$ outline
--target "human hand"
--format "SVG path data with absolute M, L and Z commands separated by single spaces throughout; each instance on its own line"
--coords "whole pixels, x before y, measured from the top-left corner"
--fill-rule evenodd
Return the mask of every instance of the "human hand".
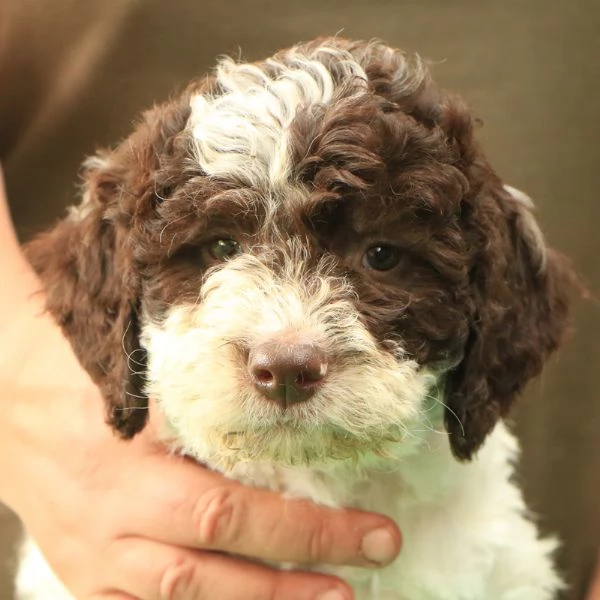
M 337 590 L 339 596 L 327 595 L 327 600 L 353 597 L 348 587 L 340 580 L 320 574 L 276 571 L 253 560 L 364 565 L 382 564 L 394 558 L 401 540 L 397 528 L 384 517 L 351 511 L 335 511 L 300 500 L 285 499 L 270 491 L 246 488 L 181 457 L 169 455 L 155 439 L 155 421 L 133 441 L 118 440 L 103 422 L 103 405 L 98 391 L 76 360 L 69 344 L 51 318 L 43 314 L 43 298 L 30 294 L 40 284 L 14 252 L 9 291 L 3 288 L 0 315 L 0 405 L 4 416 L 0 421 L 0 466 L 3 500 L 19 514 L 57 574 L 79 600 L 104 599 L 253 599 L 309 600 Z M 3 244 L 11 235 L 0 232 Z

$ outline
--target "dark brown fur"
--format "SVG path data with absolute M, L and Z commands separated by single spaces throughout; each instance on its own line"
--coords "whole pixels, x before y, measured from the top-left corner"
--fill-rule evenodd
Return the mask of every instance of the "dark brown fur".
M 574 279 L 563 256 L 548 250 L 545 269 L 526 225 L 523 206 L 505 191 L 474 139 L 472 118 L 461 102 L 427 82 L 409 96 L 392 76 L 398 56 L 370 50 L 368 45 L 338 41 L 363 58 L 372 94 L 357 100 L 343 93 L 330 105 L 300 111 L 293 125 L 294 178 L 311 192 L 295 211 L 279 214 L 274 229 L 305 239 L 314 258 L 327 253 L 337 258 L 337 271 L 353 282 L 365 324 L 382 344 L 395 339 L 418 361 L 446 371 L 446 424 L 454 454 L 460 459 L 470 458 L 528 381 L 539 373 L 546 358 L 560 345 L 567 324 L 568 292 Z M 86 190 L 93 200 L 93 210 L 81 221 L 65 220 L 29 244 L 26 253 L 45 284 L 49 309 L 62 326 L 84 366 L 101 387 L 109 407 L 108 421 L 127 438 L 145 426 L 147 401 L 143 393 L 144 356 L 138 341 L 140 309 L 156 317 L 176 302 L 195 301 L 207 264 L 202 262 L 202 245 L 221 232 L 247 240 L 250 251 L 262 244 L 277 244 L 277 238 L 260 226 L 263 213 L 260 193 L 231 181 L 208 180 L 191 158 L 185 127 L 189 112 L 188 94 L 146 113 L 136 131 L 101 163 L 84 171 Z M 399 266 L 388 272 L 367 272 L 360 263 L 367 246 L 376 242 L 391 242 L 404 252 Z M 217 89 L 209 78 L 202 86 Z

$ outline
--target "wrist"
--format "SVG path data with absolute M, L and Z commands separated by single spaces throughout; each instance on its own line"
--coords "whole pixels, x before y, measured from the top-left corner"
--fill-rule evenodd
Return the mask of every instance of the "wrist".
M 28 262 L 18 242 L 11 220 L 3 182 L 2 170 L 0 164 L 0 239 L 2 250 L 0 254 L 0 278 L 1 282 L 0 305 L 0 334 L 4 343 L 4 328 L 9 326 L 15 319 L 17 315 L 31 310 L 31 306 L 28 306 L 30 298 L 41 289 L 40 283 Z M 38 298 L 37 305 L 41 307 L 41 302 Z

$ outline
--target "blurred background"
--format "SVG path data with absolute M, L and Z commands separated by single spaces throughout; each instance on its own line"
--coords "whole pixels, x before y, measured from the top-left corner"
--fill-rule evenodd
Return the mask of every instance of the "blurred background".
M 434 76 L 442 85 L 461 93 L 484 123 L 480 135 L 491 161 L 506 181 L 530 194 L 537 204 L 540 222 L 551 244 L 571 256 L 584 281 L 597 296 L 600 289 L 600 235 L 600 158 L 598 123 L 600 100 L 600 3 L 596 0 L 304 0 L 300 3 L 271 0 L 171 0 L 0 0 L 0 159 L 4 166 L 12 213 L 22 240 L 56 220 L 75 199 L 78 167 L 85 155 L 126 135 L 136 114 L 211 67 L 222 52 L 256 60 L 278 49 L 318 35 L 339 33 L 352 38 L 379 38 L 435 61 Z M 575 600 L 584 598 L 600 542 L 600 393 L 595 378 L 600 367 L 600 309 L 597 300 L 577 305 L 575 337 L 531 387 L 512 418 L 523 445 L 523 458 L 518 477 L 544 532 L 557 533 L 564 543 L 558 560 L 571 586 L 564 598 Z M 0 505 L 0 600 L 11 600 L 10 572 L 19 523 Z

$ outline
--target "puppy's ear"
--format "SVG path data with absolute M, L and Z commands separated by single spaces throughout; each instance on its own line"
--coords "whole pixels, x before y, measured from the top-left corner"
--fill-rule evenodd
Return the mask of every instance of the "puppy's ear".
M 47 308 L 63 329 L 81 363 L 98 385 L 107 403 L 107 421 L 125 437 L 130 437 L 142 429 L 146 421 L 148 403 L 143 391 L 143 376 L 145 369 L 145 358 L 139 344 L 139 314 L 140 280 L 132 261 L 132 250 L 130 240 L 130 217 L 123 210 L 123 201 L 125 169 L 109 154 L 89 160 L 84 168 L 84 187 L 83 202 L 53 228 L 33 239 L 25 248 L 27 257 L 42 280 L 47 300 Z
M 25 248 L 28 258 L 44 284 L 48 309 L 61 326 L 80 361 L 100 388 L 107 403 L 107 420 L 124 438 L 132 437 L 143 428 L 147 420 L 148 399 L 144 393 L 146 358 L 139 339 L 142 296 L 142 273 L 149 260 L 155 262 L 161 257 L 157 241 L 162 225 L 156 223 L 157 207 L 186 174 L 187 142 L 186 125 L 189 115 L 189 94 L 197 87 L 192 87 L 176 99 L 145 112 L 135 131 L 113 151 L 87 161 L 83 171 L 83 202 L 52 229 L 34 239 Z M 143 252 L 149 250 L 152 255 L 149 259 Z
M 470 332 L 462 362 L 448 375 L 446 424 L 453 453 L 460 459 L 470 459 L 499 419 L 506 415 L 514 400 L 530 379 L 539 374 L 546 359 L 561 344 L 568 325 L 568 299 L 577 281 L 565 257 L 547 248 L 532 213 L 532 204 L 527 196 L 503 184 L 482 159 L 476 159 L 471 175 L 476 172 L 471 197 L 464 200 L 463 221 L 469 246 L 472 250 L 470 281 Z

